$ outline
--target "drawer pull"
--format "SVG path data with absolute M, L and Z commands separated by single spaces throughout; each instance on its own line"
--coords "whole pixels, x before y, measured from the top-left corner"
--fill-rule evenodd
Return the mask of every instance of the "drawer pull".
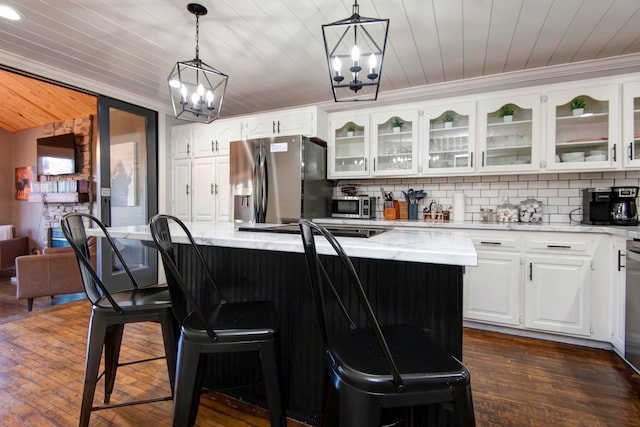
M 547 248 L 552 248 L 567 249 L 571 249 L 571 246 L 569 245 L 547 245 Z
M 503 243 L 499 242 L 485 241 L 483 241 L 479 242 L 483 245 L 500 245 Z

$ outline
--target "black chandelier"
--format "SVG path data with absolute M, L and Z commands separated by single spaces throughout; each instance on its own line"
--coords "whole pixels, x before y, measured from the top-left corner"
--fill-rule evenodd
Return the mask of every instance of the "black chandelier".
M 204 123 L 210 123 L 219 118 L 229 76 L 199 60 L 199 17 L 207 14 L 207 9 L 199 4 L 191 3 L 186 6 L 188 11 L 196 16 L 196 40 L 195 59 L 189 61 L 177 62 L 167 80 L 175 116 L 179 119 Z
M 360 17 L 357 0 L 355 0 L 352 15 L 348 18 L 328 24 L 322 25 L 322 29 L 329 72 L 335 102 L 354 101 L 369 101 L 377 99 L 388 32 L 389 19 L 379 19 Z M 361 57 L 366 61 L 368 66 L 363 70 L 361 63 Z M 344 75 L 342 69 L 343 63 L 350 64 Z

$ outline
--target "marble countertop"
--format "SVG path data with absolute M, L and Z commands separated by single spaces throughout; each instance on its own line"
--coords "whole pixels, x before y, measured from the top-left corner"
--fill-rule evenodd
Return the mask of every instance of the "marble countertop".
M 439 230 L 445 229 L 450 230 L 454 229 L 459 230 L 502 230 L 525 231 L 566 232 L 587 233 L 600 233 L 631 238 L 640 238 L 640 226 L 611 226 L 582 224 L 546 223 L 487 223 L 466 221 L 464 222 L 447 222 L 441 223 L 418 220 L 395 220 L 371 219 L 317 218 L 313 220 L 319 223 L 330 224 L 345 224 L 354 225 L 354 224 L 371 226 L 408 227 L 424 229 Z
M 477 266 L 477 256 L 472 240 L 465 232 L 443 229 L 412 229 L 404 227 L 395 227 L 388 231 L 370 238 L 338 237 L 339 241 L 349 256 L 366 258 L 467 266 Z M 237 231 L 239 224 L 229 223 L 186 222 L 197 244 L 227 247 L 303 253 L 303 247 L 300 235 L 262 232 Z M 109 227 L 109 233 L 115 238 L 153 241 L 147 224 L 137 226 Z M 332 254 L 328 243 L 317 239 L 317 250 L 321 253 Z M 174 240 L 179 243 L 187 243 L 186 236 L 172 229 Z M 87 235 L 101 237 L 101 229 L 87 229 Z M 273 224 L 256 224 L 255 227 L 269 226 Z

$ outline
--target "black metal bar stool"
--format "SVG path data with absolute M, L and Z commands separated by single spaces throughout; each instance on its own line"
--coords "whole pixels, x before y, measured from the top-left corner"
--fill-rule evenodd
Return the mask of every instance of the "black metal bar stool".
M 158 359 L 154 358 L 119 364 L 119 357 L 125 324 L 130 323 L 151 321 L 160 323 L 162 331 L 170 385 L 173 393 L 176 365 L 178 329 L 172 312 L 170 298 L 167 287 L 139 287 L 105 226 L 96 218 L 88 214 L 80 213 L 73 213 L 65 216 L 61 221 L 61 228 L 77 257 L 86 296 L 92 304 L 92 310 L 88 334 L 82 401 L 79 426 L 88 426 L 91 411 L 154 402 L 172 399 L 172 395 L 168 396 L 109 405 L 111 395 L 113 391 L 118 367 Z M 115 254 L 122 265 L 131 283 L 127 289 L 111 292 L 98 276 L 93 266 L 89 249 L 83 219 L 91 221 L 101 229 Z M 105 389 L 104 406 L 93 406 L 96 384 L 103 375 L 105 379 Z M 105 356 L 105 369 L 103 374 L 99 372 L 103 349 Z
M 278 319 L 274 304 L 270 301 L 227 302 L 217 286 L 213 274 L 185 224 L 176 217 L 168 215 L 156 215 L 150 221 L 151 233 L 161 255 L 171 296 L 173 310 L 181 328 L 178 350 L 178 362 L 174 395 L 173 426 L 192 426 L 196 420 L 206 359 L 204 354 L 255 351 L 259 352 L 264 380 L 271 426 L 285 426 L 286 422 L 281 391 L 281 365 L 279 352 Z M 210 291 L 208 295 L 210 301 L 206 304 L 195 298 L 183 274 L 178 270 L 170 229 L 170 223 L 174 225 L 174 232 L 186 236 L 196 257 L 195 267 L 202 280 L 200 284 L 206 286 Z
M 380 425 L 382 408 L 398 408 L 437 403 L 454 402 L 460 426 L 475 426 L 475 419 L 473 409 L 469 372 L 463 364 L 437 346 L 423 330 L 411 325 L 401 324 L 380 326 L 378 322 L 353 264 L 333 235 L 322 227 L 310 221 L 303 220 L 299 223 L 320 330 L 326 349 L 326 368 L 327 376 L 325 404 L 323 410 L 323 425 L 328 422 L 333 400 L 332 395 L 338 393 L 339 421 L 341 427 L 367 427 Z M 317 251 L 314 234 L 318 234 L 340 260 L 340 266 L 332 270 L 325 266 Z M 341 326 L 327 322 L 327 312 L 342 312 L 345 321 Z M 350 306 L 341 297 L 349 293 L 355 294 L 359 302 Z

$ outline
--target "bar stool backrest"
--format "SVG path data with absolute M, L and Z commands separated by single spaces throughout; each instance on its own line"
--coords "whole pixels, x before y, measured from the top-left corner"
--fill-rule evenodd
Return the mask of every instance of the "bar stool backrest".
M 323 227 L 308 220 L 301 220 L 299 223 L 315 305 L 321 333 L 327 349 L 331 349 L 331 331 L 329 321 L 328 310 L 333 310 L 326 299 L 330 298 L 342 313 L 345 323 L 351 330 L 361 328 L 363 323 L 367 324 L 376 337 L 379 347 L 393 377 L 395 386 L 398 391 L 403 389 L 403 381 L 392 356 L 385 338 L 353 264 L 335 237 Z M 340 267 L 331 269 L 324 264 L 316 248 L 315 237 L 316 233 L 329 244 L 339 260 Z M 356 293 L 359 308 L 347 305 L 343 300 L 342 296 L 350 292 Z M 358 321 L 363 312 L 366 322 Z
M 208 286 L 208 295 L 213 295 L 207 306 L 207 311 L 211 311 L 212 307 L 226 302 L 215 281 L 214 276 L 208 263 L 203 256 L 186 225 L 177 217 L 165 214 L 159 214 L 152 217 L 149 224 L 152 236 L 162 259 L 171 298 L 173 311 L 179 323 L 183 325 L 189 320 L 197 319 L 199 327 L 206 331 L 213 341 L 217 341 L 217 336 L 203 313 L 203 309 L 187 284 L 186 273 L 178 268 L 178 256 L 170 228 L 174 229 L 176 235 L 184 235 L 188 240 L 191 249 L 196 256 L 197 267 L 192 265 L 191 277 L 197 277 L 199 285 Z M 175 224 L 171 228 L 170 224 Z
M 104 236 L 107 240 L 111 249 L 120 262 L 131 282 L 131 289 L 139 289 L 138 285 L 113 239 L 108 232 L 106 226 L 99 220 L 95 217 L 89 214 L 76 212 L 65 215 L 62 219 L 60 223 L 62 231 L 76 255 L 83 284 L 86 296 L 93 305 L 100 305 L 100 300 L 104 297 L 107 299 L 115 311 L 122 312 L 122 310 L 113 298 L 109 289 L 99 277 L 94 269 L 91 258 L 91 253 L 86 234 L 84 219 L 100 228 Z

